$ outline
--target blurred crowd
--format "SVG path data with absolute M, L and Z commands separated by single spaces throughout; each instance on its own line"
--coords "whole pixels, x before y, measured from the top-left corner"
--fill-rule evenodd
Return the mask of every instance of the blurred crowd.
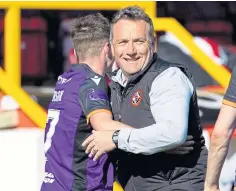
M 53 85 L 58 76 L 67 68 L 69 63 L 74 61 L 72 53 L 72 45 L 68 31 L 72 18 L 96 11 L 73 10 L 74 11 L 54 10 L 22 10 L 21 15 L 21 21 L 22 33 L 21 45 L 22 81 L 23 85 Z M 233 64 L 234 54 L 236 54 L 236 49 L 234 45 L 236 42 L 236 27 L 235 23 L 236 13 L 236 2 L 157 2 L 157 17 L 173 17 L 179 21 L 195 38 L 195 42 L 217 63 L 227 65 L 230 69 Z M 172 61 L 182 62 L 184 57 L 184 59 L 191 59 L 191 55 L 184 45 L 171 33 L 164 33 L 158 32 L 157 37 L 158 53 L 166 59 Z M 0 10 L 0 54 L 1 66 L 4 62 L 3 50 L 4 40 L 4 10 Z M 100 12 L 110 20 L 115 11 L 101 11 Z M 205 82 L 198 82 L 200 86 L 210 82 L 204 77 Z M 174 55 L 168 56 L 165 55 L 170 49 Z M 199 66 L 192 66 L 193 59 L 187 64 L 195 68 Z

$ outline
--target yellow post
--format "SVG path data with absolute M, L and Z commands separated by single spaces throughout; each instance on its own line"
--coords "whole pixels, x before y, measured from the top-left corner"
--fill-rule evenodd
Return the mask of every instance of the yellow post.
M 174 19 L 172 18 L 155 18 L 153 19 L 154 25 L 154 27 L 156 31 L 169 31 L 173 32 L 176 37 L 180 39 L 180 41 L 184 43 L 186 46 L 191 52 L 193 58 L 209 75 L 219 83 L 222 87 L 227 88 L 230 78 L 230 73 L 226 68 L 221 65 L 218 65 L 208 56 L 194 43 L 192 35 L 180 24 Z
M 43 128 L 45 126 L 46 112 L 27 95 L 20 86 L 20 76 L 21 78 L 20 63 L 20 9 L 65 9 L 70 10 L 74 9 L 85 10 L 116 10 L 132 5 L 138 5 L 144 9 L 150 16 L 154 23 L 155 30 L 160 31 L 172 31 L 187 47 L 191 52 L 193 57 L 218 83 L 224 87 L 227 87 L 230 77 L 230 73 L 223 68 L 215 64 L 213 60 L 211 59 L 193 43 L 192 37 L 175 19 L 169 18 L 168 19 L 164 18 L 156 18 L 156 1 L 150 1 L 149 2 L 141 1 L 137 2 L 133 1 L 125 1 L 101 2 L 95 1 L 91 2 L 73 1 L 38 1 L 31 0 L 27 1 L 0 1 L 0 8 L 8 9 L 5 19 L 5 65 L 6 73 L 0 68 L 0 87 L 5 93 L 10 95 L 18 101 L 23 111 L 39 126 Z
M 20 8 L 16 6 L 13 6 L 8 8 L 5 16 L 4 26 L 5 24 L 4 33 L 4 60 L 5 58 L 4 65 L 6 73 L 11 81 L 18 85 L 21 85 L 21 62 L 20 58 L 21 53 L 20 49 L 21 39 L 21 35 L 20 14 Z
M 15 99 L 18 104 L 19 102 L 20 107 L 31 120 L 35 123 L 36 127 L 38 127 L 45 128 L 46 116 L 47 118 L 45 110 L 36 103 L 18 84 L 14 83 L 2 69 L 0 66 L 0 87 L 3 92 L 8 95 L 10 95 Z

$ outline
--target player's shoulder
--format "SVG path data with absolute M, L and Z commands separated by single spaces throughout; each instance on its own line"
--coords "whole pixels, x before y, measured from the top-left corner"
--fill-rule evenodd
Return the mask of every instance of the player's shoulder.
M 87 76 L 85 80 L 83 82 L 79 87 L 79 96 L 81 100 L 84 97 L 88 97 L 88 94 L 90 97 L 94 95 L 97 96 L 106 96 L 108 91 L 108 84 L 106 82 L 104 77 L 100 75 L 96 74 L 94 74 L 90 76 Z
M 233 69 L 230 82 L 225 95 L 223 100 L 223 104 L 228 105 L 234 107 L 236 107 L 236 64 L 235 64 Z
M 233 67 L 231 78 L 231 81 L 236 82 L 236 62 Z
M 81 84 L 88 79 L 92 78 L 93 77 L 97 75 L 85 64 L 73 64 L 70 69 L 59 76 L 57 82 L 59 84 L 63 84 L 69 82 L 76 82 L 77 84 Z
M 100 75 L 96 74 L 88 76 L 84 79 L 84 80 L 80 87 L 82 89 L 92 88 L 95 89 L 103 89 L 107 87 L 108 86 L 104 77 Z
M 228 91 L 233 92 L 235 93 L 234 95 L 236 95 L 236 90 L 235 87 L 236 89 L 236 64 L 234 64 L 233 70 L 231 75 L 231 79 L 229 84 L 227 93 L 226 94 L 230 92 Z
M 104 76 L 98 74 L 93 71 L 89 66 L 84 64 L 81 68 L 80 73 L 82 72 L 83 79 L 80 80 L 80 88 L 90 88 L 88 87 L 92 88 L 101 87 L 107 86 L 107 84 Z
M 73 71 L 73 75 L 82 76 L 84 77 L 84 79 L 89 81 L 91 78 L 91 80 L 96 79 L 102 79 L 102 81 L 104 77 L 96 73 L 86 64 L 75 64 L 77 65 L 72 66 L 71 70 Z

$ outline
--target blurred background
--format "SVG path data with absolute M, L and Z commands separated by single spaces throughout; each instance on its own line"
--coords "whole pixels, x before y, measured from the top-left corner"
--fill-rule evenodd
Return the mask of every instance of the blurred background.
M 75 4 L 75 10 L 66 10 L 56 8 L 56 4 L 52 5 L 53 9 L 40 7 L 30 6 L 24 10 L 24 6 L 20 11 L 20 27 L 15 30 L 10 26 L 15 24 L 14 16 L 18 13 L 10 13 L 8 8 L 0 10 L 0 64 L 6 73 L 0 72 L 0 191 L 6 191 L 38 191 L 43 178 L 44 159 L 43 154 L 43 128 L 48 104 L 51 100 L 57 78 L 62 73 L 73 63 L 78 62 L 73 54 L 73 49 L 69 34 L 71 19 L 85 14 L 99 12 L 111 20 L 112 16 L 116 11 L 114 7 L 103 4 L 104 8 L 93 10 L 89 8 L 80 8 Z M 156 45 L 159 56 L 166 60 L 183 64 L 187 66 L 193 75 L 198 91 L 198 98 L 206 145 L 209 146 L 209 138 L 218 114 L 226 87 L 220 81 L 227 81 L 234 65 L 236 60 L 236 2 L 163 2 L 142 3 L 156 12 L 151 18 L 175 18 L 183 29 L 156 31 Z M 236 139 L 232 138 L 231 145 L 221 176 L 220 184 L 223 191 L 229 191 L 235 178 L 236 160 Z M 204 68 L 212 65 L 203 58 L 201 64 L 195 59 L 191 47 L 174 34 L 178 31 L 188 31 L 193 37 L 192 41 L 218 68 L 216 72 L 214 66 L 210 74 Z M 15 50 L 11 44 L 14 40 L 13 36 L 17 34 L 21 29 L 20 48 L 20 67 L 14 62 Z M 0 3 L 0 8 L 11 7 L 12 4 Z M 17 83 L 15 76 L 6 77 L 10 72 L 19 76 Z M 123 2 L 116 2 L 115 5 L 122 7 Z M 6 34 L 6 25 L 10 27 Z M 158 26 L 158 20 L 154 24 Z M 203 57 L 199 54 L 199 60 Z M 7 46 L 6 41 L 10 42 Z

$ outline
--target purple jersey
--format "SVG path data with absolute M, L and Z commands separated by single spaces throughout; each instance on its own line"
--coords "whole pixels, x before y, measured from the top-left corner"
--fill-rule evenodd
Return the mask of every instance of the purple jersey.
M 99 160 L 95 162 L 87 156 L 84 149 L 81 145 L 85 138 L 89 136 L 92 131 L 92 127 L 87 124 L 88 117 L 93 113 L 98 112 L 102 109 L 110 112 L 109 100 L 107 94 L 107 85 L 105 79 L 101 76 L 95 73 L 85 64 L 75 64 L 70 70 L 59 76 L 51 103 L 49 104 L 48 115 L 45 134 L 45 155 L 46 159 L 45 172 L 45 177 L 40 191 L 111 191 L 114 179 L 114 175 L 112 163 L 110 162 L 107 154 L 104 154 Z

